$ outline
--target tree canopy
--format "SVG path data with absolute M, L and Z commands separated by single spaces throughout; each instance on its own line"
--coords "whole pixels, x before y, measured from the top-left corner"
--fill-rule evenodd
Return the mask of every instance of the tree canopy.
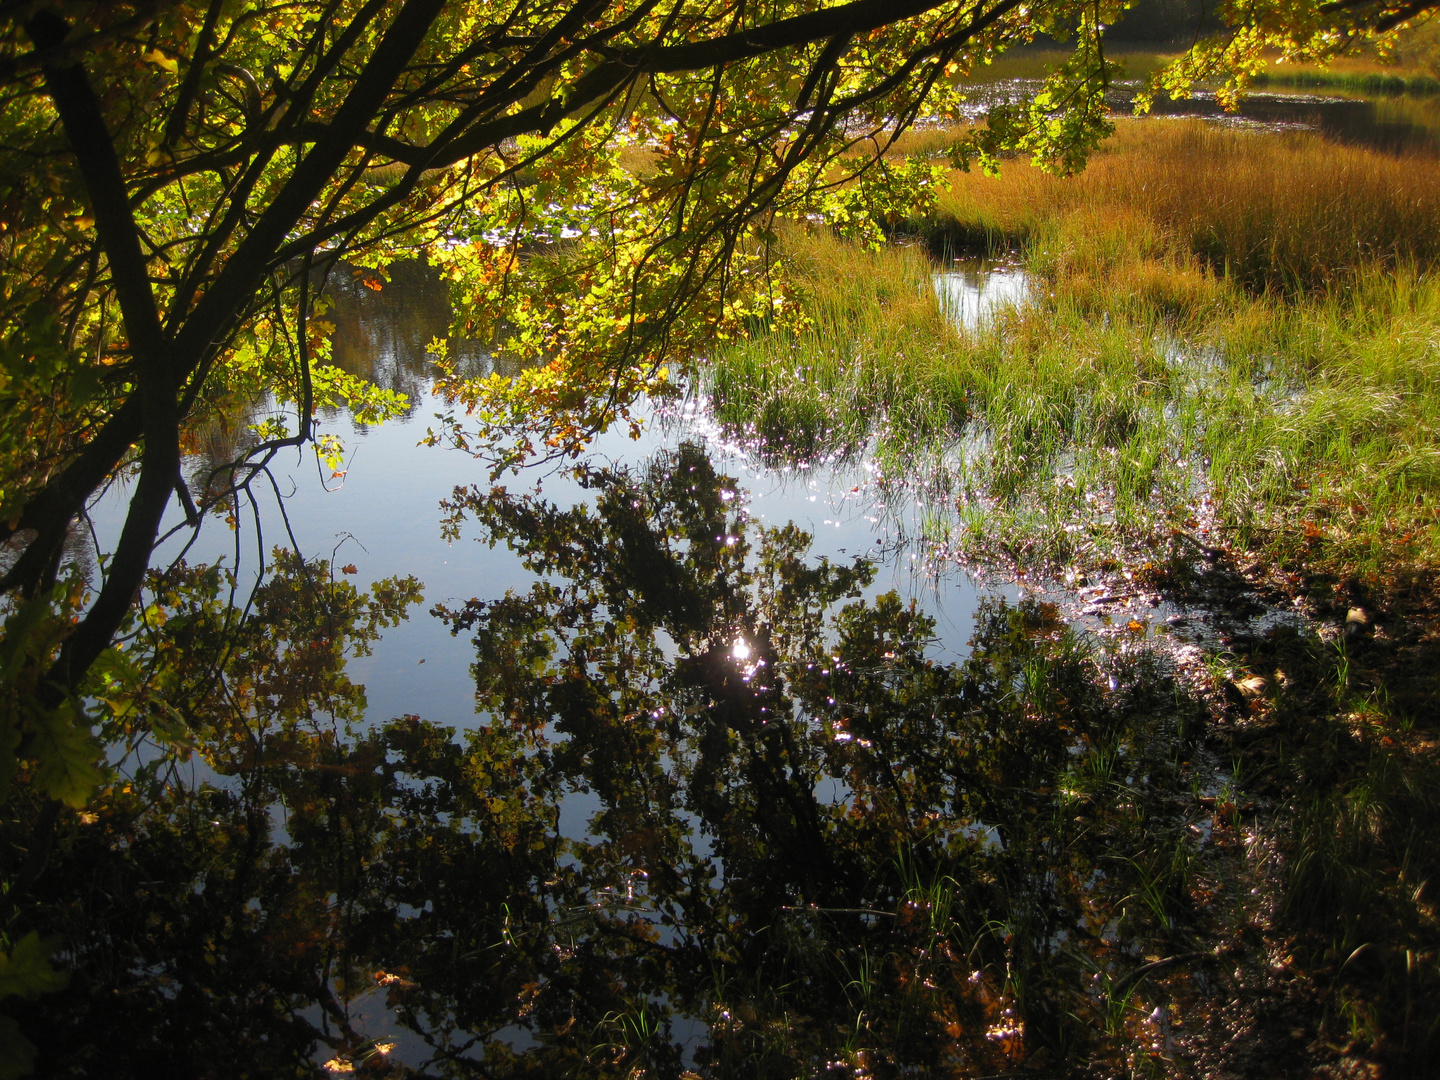
M 961 116 L 966 75 L 1040 33 L 1071 42 L 1074 53 L 1030 100 L 997 106 L 954 151 L 962 165 L 1019 149 L 1070 171 L 1109 129 L 1104 94 L 1117 70 L 1104 51 L 1105 31 L 1127 5 L 1093 0 L 774 0 L 582 0 L 574 3 L 437 0 L 307 0 L 300 2 L 13 3 L 0 5 L 0 250 L 6 263 L 0 305 L 0 538 L 6 545 L 0 788 L 28 761 L 41 793 L 78 805 L 94 776 L 85 700 L 125 682 L 124 652 L 111 646 L 132 613 L 167 508 L 177 498 L 191 522 L 229 512 L 279 449 L 313 442 L 323 457 L 335 448 L 312 422 L 320 403 L 347 402 L 362 420 L 383 419 L 398 399 L 327 363 L 324 277 L 343 270 L 377 286 L 394 259 L 423 256 L 450 279 L 460 332 L 494 342 L 528 363 L 519 376 L 471 378 L 453 363 L 443 384 L 466 414 L 438 434 L 504 465 L 528 456 L 569 452 L 703 340 L 794 315 L 783 284 L 768 276 L 765 252 L 778 219 L 810 217 L 871 236 L 923 203 L 937 168 L 885 155 L 896 136 L 924 116 Z M 1425 12 L 1432 1 L 1263 2 L 1222 4 L 1217 25 L 1153 87 L 1180 93 L 1196 78 L 1223 72 L 1242 83 L 1268 49 L 1319 59 Z M 266 420 L 240 454 L 194 485 L 181 474 L 193 424 L 259 392 L 291 405 L 290 421 Z M 97 492 L 120 475 L 133 478 L 126 525 L 94 588 L 66 565 L 66 539 Z

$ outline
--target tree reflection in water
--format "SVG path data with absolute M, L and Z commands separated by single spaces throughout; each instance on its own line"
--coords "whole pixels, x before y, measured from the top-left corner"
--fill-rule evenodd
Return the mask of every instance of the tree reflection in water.
M 861 600 L 874 567 L 807 561 L 808 535 L 748 521 L 737 486 L 687 444 L 643 470 L 581 469 L 594 505 L 565 509 L 503 491 L 456 491 L 450 525 L 514 547 L 537 576 L 531 592 L 435 612 L 476 642 L 477 727 L 457 733 L 414 716 L 363 726 L 363 694 L 344 677 L 344 661 L 417 597 L 415 582 L 388 582 L 359 594 L 321 565 L 286 557 L 243 628 L 226 628 L 221 575 L 192 570 L 161 597 L 168 615 L 152 646 L 171 673 L 146 707 L 198 754 L 189 778 L 154 761 L 108 794 L 93 816 L 62 826 L 48 869 L 12 928 L 63 934 L 76 973 L 65 993 L 29 1005 L 20 1019 L 55 1074 L 280 1076 L 353 1068 L 358 1075 L 631 1076 L 982 1075 L 1170 1050 L 1170 1018 L 1200 1003 L 1206 977 L 1192 942 L 1209 933 L 1224 845 L 1204 847 L 1165 792 L 1187 789 L 1189 703 L 1143 653 L 1095 654 L 1043 603 L 990 601 L 980 610 L 969 659 L 949 667 L 925 658 L 933 623 L 892 594 Z

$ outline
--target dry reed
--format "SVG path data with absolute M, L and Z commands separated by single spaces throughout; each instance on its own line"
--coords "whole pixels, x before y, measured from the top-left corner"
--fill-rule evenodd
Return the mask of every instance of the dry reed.
M 953 173 L 951 190 L 940 197 L 939 216 L 970 229 L 1053 247 L 1053 269 L 1106 267 L 1136 257 L 1172 263 L 1194 260 L 1255 290 L 1295 291 L 1342 285 L 1367 264 L 1433 266 L 1440 257 L 1440 173 L 1431 159 L 1399 157 L 1329 142 L 1310 132 L 1261 133 L 1193 120 L 1124 122 L 1077 177 L 1057 177 L 1023 162 L 1008 163 L 998 178 L 975 171 Z

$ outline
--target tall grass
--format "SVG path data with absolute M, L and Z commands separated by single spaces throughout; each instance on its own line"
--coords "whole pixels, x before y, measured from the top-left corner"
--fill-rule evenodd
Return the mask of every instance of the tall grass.
M 1300 69 L 1296 70 L 1274 70 L 1257 75 L 1252 83 L 1257 86 L 1281 86 L 1301 88 L 1332 88 L 1368 94 L 1410 95 L 1429 95 L 1440 94 L 1440 80 L 1428 74 L 1402 74 L 1380 71 L 1334 71 L 1319 69 Z
M 759 334 L 714 359 L 706 383 L 721 419 L 777 453 L 795 456 L 872 450 L 888 472 L 944 490 L 958 540 L 989 551 L 1041 561 L 1080 559 L 1209 529 L 1211 539 L 1312 568 L 1363 572 L 1440 556 L 1440 283 L 1416 269 L 1413 254 L 1393 266 L 1381 257 L 1361 262 L 1327 290 L 1257 295 L 1190 255 L 1158 221 L 1163 205 L 1100 216 L 1094 201 L 1052 221 L 1028 257 L 1043 296 L 965 332 L 945 320 L 931 286 L 932 265 L 917 247 L 869 254 L 822 234 L 793 234 L 786 243 L 791 269 L 806 283 L 813 329 L 802 335 Z
M 951 223 L 1028 243 L 1062 271 L 1068 263 L 1100 262 L 1101 268 L 1132 259 L 1193 260 L 1255 291 L 1296 291 L 1338 286 L 1372 264 L 1432 266 L 1440 256 L 1440 175 L 1431 159 L 1410 159 L 1334 144 L 1308 132 L 1264 133 L 1218 126 L 1198 120 L 1122 121 L 1082 174 L 1062 179 L 1023 162 L 1009 163 L 1000 176 L 955 172 L 938 208 L 940 224 Z
M 813 328 L 801 337 L 765 334 L 752 338 L 721 356 L 707 373 L 710 393 L 725 406 L 725 418 L 767 445 L 790 455 L 811 456 L 828 452 L 857 452 L 874 433 L 895 432 L 912 446 L 947 441 L 957 419 L 946 411 L 951 402 L 930 400 L 916 393 L 916 365 L 929 366 L 935 359 L 937 342 L 949 340 L 951 332 L 931 286 L 932 268 L 914 249 L 898 248 L 872 252 L 820 235 L 808 236 L 797 231 L 789 235 L 786 259 L 805 285 L 806 311 Z

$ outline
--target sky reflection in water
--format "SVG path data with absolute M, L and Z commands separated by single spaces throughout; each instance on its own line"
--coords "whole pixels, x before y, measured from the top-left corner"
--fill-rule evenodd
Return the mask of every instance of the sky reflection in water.
M 1166 800 L 1193 783 L 1192 707 L 1150 655 L 1077 638 L 1052 606 L 981 590 L 956 569 L 933 579 L 913 567 L 914 508 L 884 509 L 863 465 L 768 472 L 690 414 L 651 423 L 641 443 L 607 436 L 585 469 L 493 491 L 467 457 L 415 446 L 434 403 L 421 399 L 407 420 L 356 435 L 344 485 L 327 493 L 309 467 L 298 468 L 286 512 L 305 555 L 333 563 L 281 562 L 242 641 L 222 659 L 203 574 L 174 595 L 156 647 L 177 646 L 206 678 L 176 679 L 175 702 L 198 722 L 202 783 L 151 787 L 164 777 L 135 776 L 152 801 L 117 797 L 63 852 L 54 903 L 79 873 L 112 886 L 86 903 L 78 967 L 108 973 L 97 997 L 82 980 L 29 1021 L 73 1064 L 103 1052 L 108 1075 L 205 1074 L 239 1054 L 270 1074 L 324 1064 L 384 1076 L 399 1062 L 432 1075 L 679 1075 L 985 1075 L 1106 1045 L 1113 987 L 1149 955 L 1169 955 L 1181 925 L 1209 918 L 1190 890 L 1233 851 Z M 411 573 L 426 583 L 424 607 L 392 629 L 346 583 Z M 467 518 L 456 546 L 438 539 L 441 498 Z M 1201 986 L 1178 964 L 1163 1008 L 1192 999 Z M 403 373 L 419 327 L 376 353 Z M 407 604 L 407 585 L 382 586 L 384 620 Z M 375 636 L 372 655 L 342 659 Z M 231 539 L 212 529 L 215 556 Z

